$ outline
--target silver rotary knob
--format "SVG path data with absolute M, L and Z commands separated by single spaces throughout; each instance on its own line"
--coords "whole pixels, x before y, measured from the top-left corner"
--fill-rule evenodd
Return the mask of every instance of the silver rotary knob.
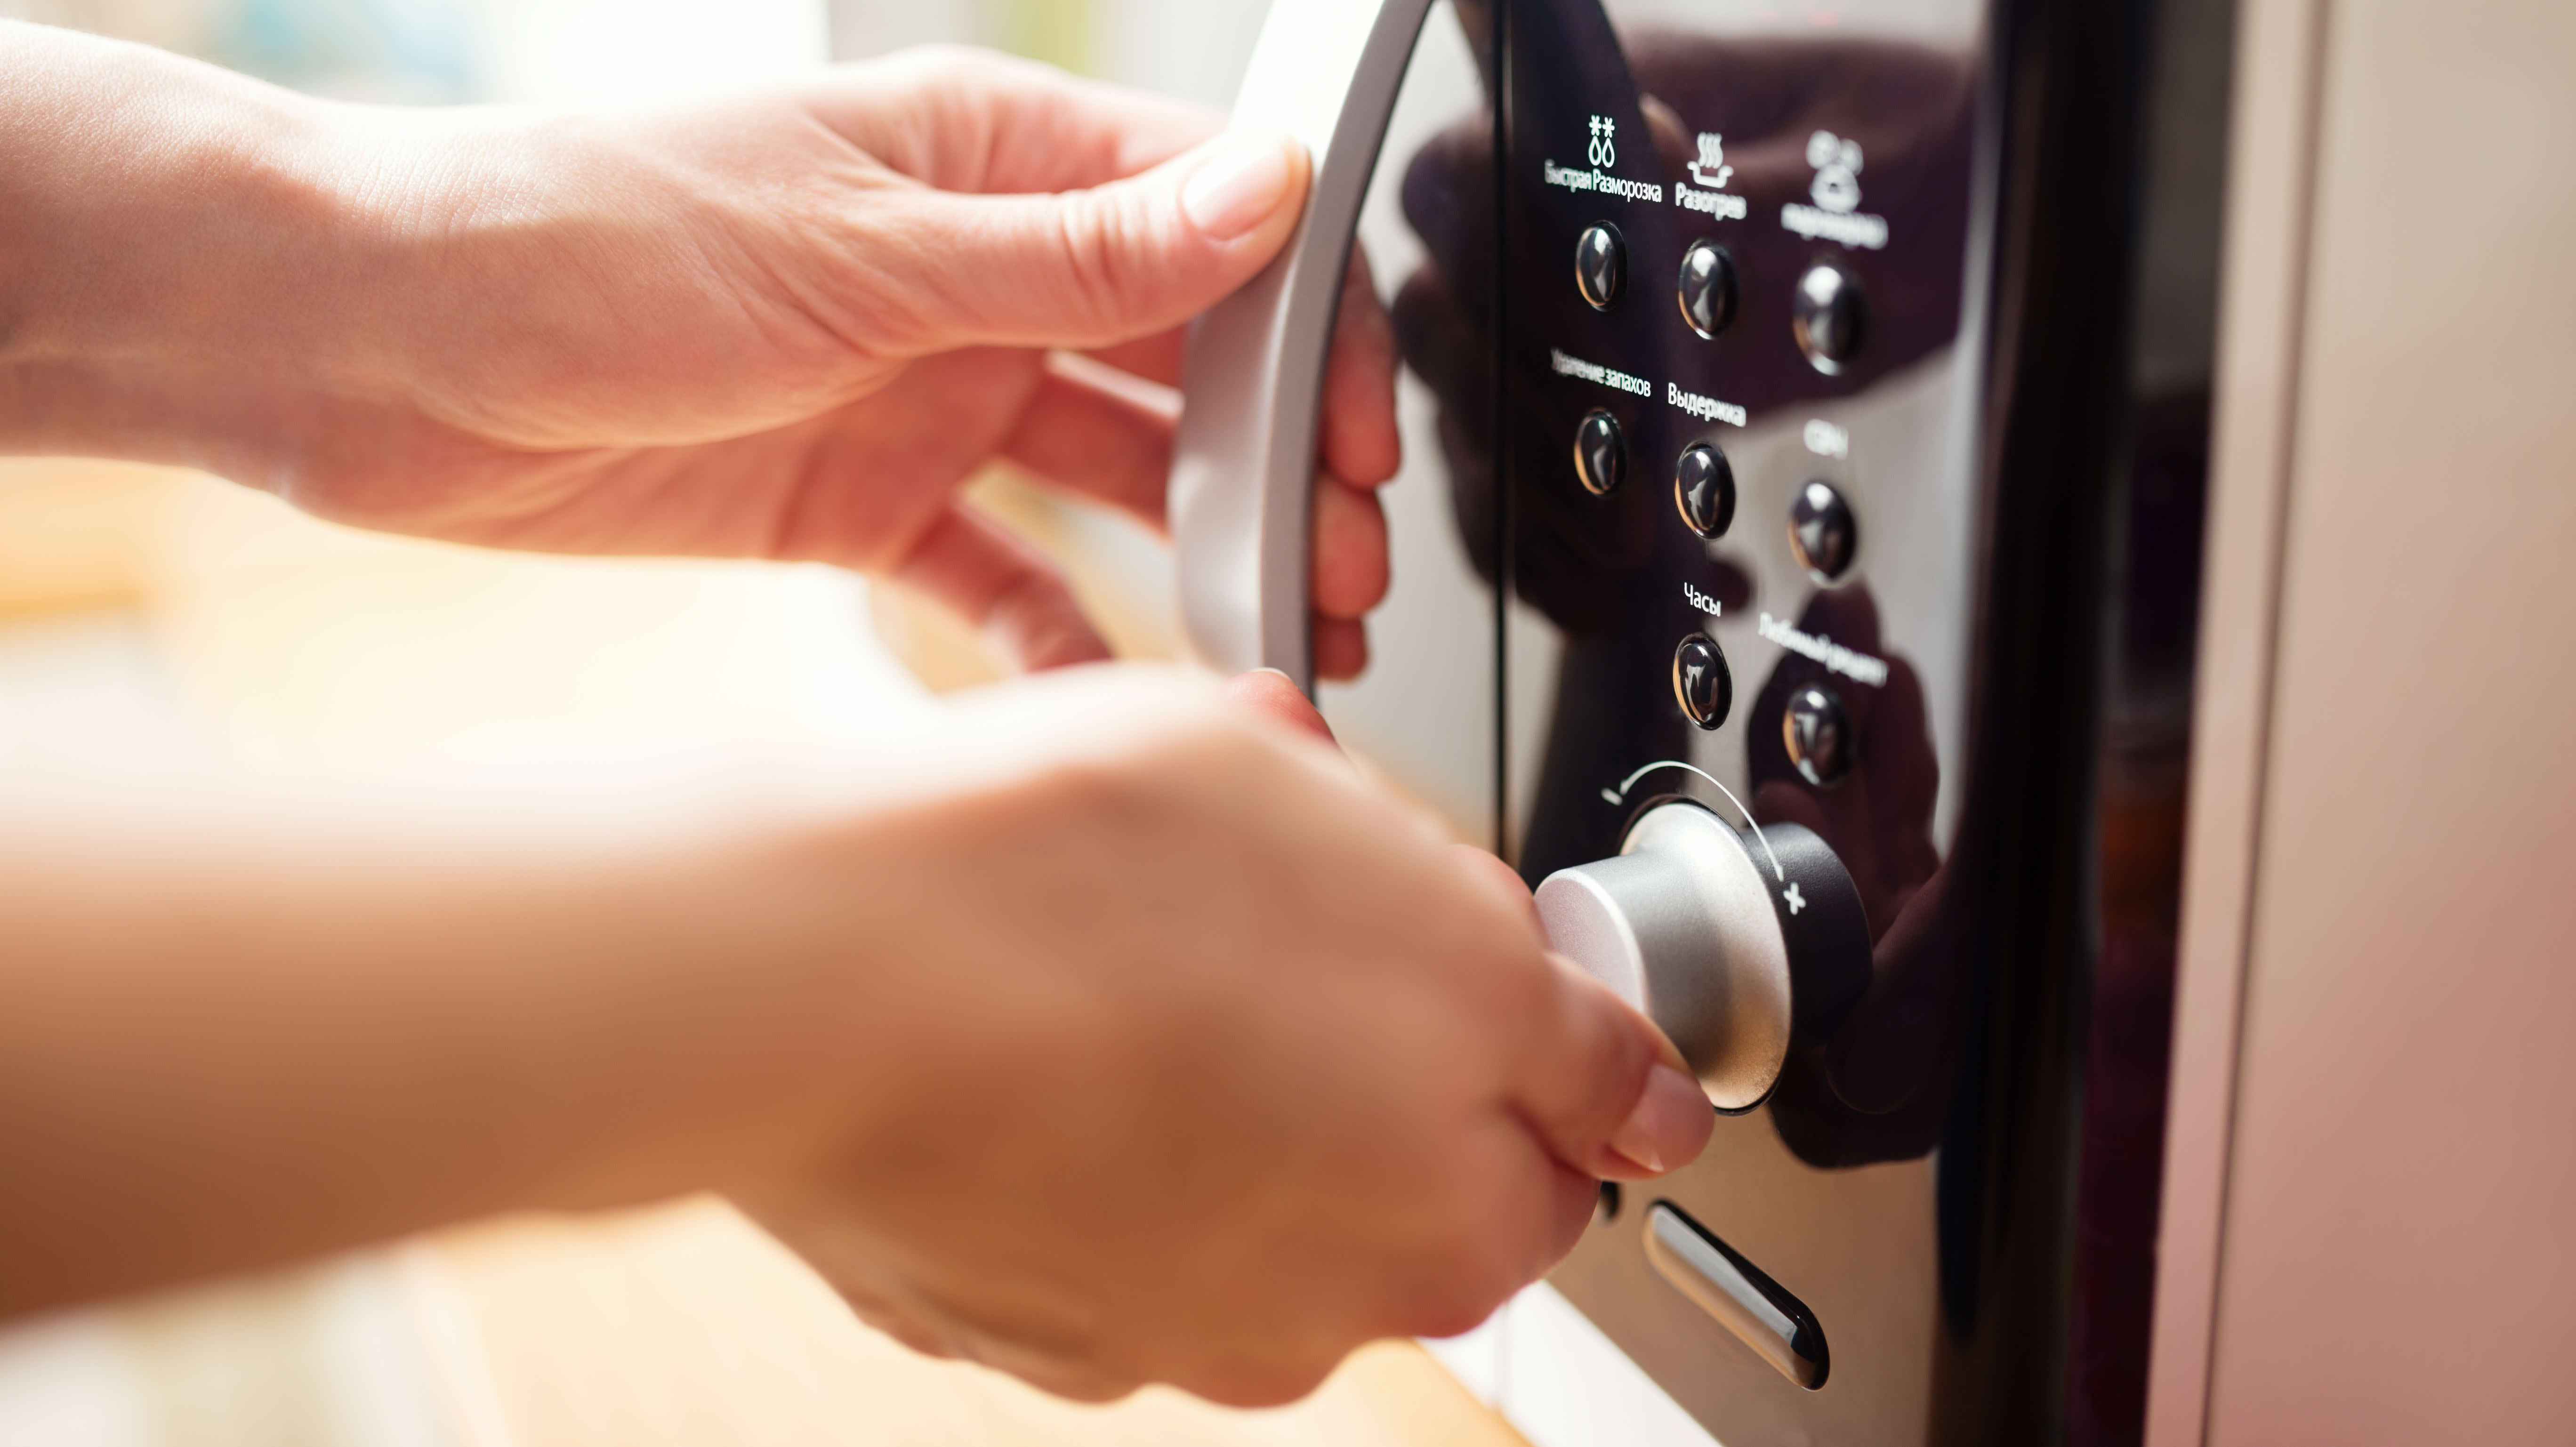
M 1635 820 L 1616 857 L 1557 871 L 1539 885 L 1535 902 L 1550 943 L 1641 1011 L 1670 1037 L 1715 1107 L 1732 1113 L 1750 1110 L 1765 1099 L 1783 1071 L 1793 1041 L 1818 1038 L 1840 1020 L 1869 984 L 1870 940 L 1856 890 L 1829 845 L 1799 825 L 1772 826 L 1761 841 L 1748 840 L 1711 811 L 1690 802 L 1658 804 Z

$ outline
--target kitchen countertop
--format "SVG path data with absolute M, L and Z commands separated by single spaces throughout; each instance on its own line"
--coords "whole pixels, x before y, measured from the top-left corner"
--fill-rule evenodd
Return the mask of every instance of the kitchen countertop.
M 727 1207 L 704 1201 L 601 1223 L 515 1222 L 446 1237 L 431 1249 L 453 1304 L 462 1307 L 481 1359 L 452 1365 L 470 1390 L 478 1368 L 487 1401 L 460 1403 L 468 1417 L 505 1424 L 508 1447 L 657 1447 L 716 1442 L 735 1447 L 1088 1447 L 1092 1444 L 1272 1447 L 1520 1447 L 1521 1439 L 1413 1344 L 1392 1342 L 1361 1350 L 1315 1395 L 1286 1409 L 1227 1411 L 1165 1389 L 1150 1389 L 1113 1406 L 1083 1406 L 1052 1399 L 982 1367 L 924 1359 L 860 1324 L 814 1275 Z
M 1383 1343 L 1357 1352 L 1316 1394 L 1288 1408 L 1251 1412 L 1222 1409 L 1161 1388 L 1104 1407 L 1061 1402 L 978 1366 L 924 1359 L 863 1325 L 800 1262 L 722 1203 L 703 1199 L 609 1217 L 501 1220 L 274 1273 L 0 1327 L 0 1443 L 76 1447 L 856 1447 L 1523 1447 L 1522 1440 L 1412 1343 Z

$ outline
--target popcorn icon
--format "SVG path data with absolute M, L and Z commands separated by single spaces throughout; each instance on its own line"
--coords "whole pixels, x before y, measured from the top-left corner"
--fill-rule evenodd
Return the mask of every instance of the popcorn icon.
M 1807 163 L 1817 169 L 1811 189 L 1812 200 L 1823 211 L 1846 214 L 1855 211 L 1861 199 L 1857 177 L 1862 168 L 1862 150 L 1857 142 L 1820 130 L 1811 135 L 1806 150 Z

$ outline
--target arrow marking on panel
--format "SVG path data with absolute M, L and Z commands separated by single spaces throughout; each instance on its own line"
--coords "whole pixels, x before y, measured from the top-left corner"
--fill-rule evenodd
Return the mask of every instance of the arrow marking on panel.
M 1742 803 L 1723 783 L 1705 771 L 1680 760 L 1667 760 L 1648 764 L 1635 771 L 1620 783 L 1616 791 L 1603 790 L 1604 798 L 1615 805 L 1623 802 L 1628 791 L 1647 774 L 1664 768 L 1677 768 L 1697 776 L 1716 788 L 1741 814 L 1763 848 L 1773 867 L 1776 879 L 1785 881 L 1785 872 L 1758 824 Z M 1793 884 L 1790 897 L 1795 898 L 1795 888 Z

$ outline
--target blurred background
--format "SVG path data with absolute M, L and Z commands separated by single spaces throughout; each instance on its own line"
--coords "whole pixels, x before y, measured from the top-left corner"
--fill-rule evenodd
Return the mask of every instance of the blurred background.
M 172 776 L 218 772 L 314 780 L 555 763 L 849 736 L 921 715 L 939 692 L 995 676 L 973 635 L 895 592 L 822 567 L 517 557 L 360 534 L 313 521 L 233 484 L 170 469 L 60 459 L 0 459 L 0 780 L 79 776 L 101 790 L 148 791 Z M 0 1330 L 0 1443 L 12 1447 L 536 1446 L 557 1443 L 1058 1440 L 1277 1440 L 1191 1403 L 1158 1398 L 1094 1419 L 967 1369 L 927 1365 L 867 1335 L 805 1275 L 723 1208 L 701 1201 L 610 1223 L 504 1223 L 279 1275 Z M 607 101 L 772 76 L 924 42 L 975 42 L 1221 106 L 1233 93 L 1266 7 L 1251 0 L 0 0 L 0 14 L 144 41 L 318 94 L 399 104 Z M 1122 653 L 1174 655 L 1168 554 L 1146 530 L 994 471 L 973 494 L 1057 553 Z M 1325 1440 L 1358 1441 L 1354 1401 L 1448 1412 L 1388 1350 L 1364 1355 L 1316 1404 Z M 1423 519 L 1398 537 L 1424 539 L 1435 575 L 1463 573 L 1438 494 L 1417 486 L 1390 499 Z M 1478 833 L 1483 763 L 1468 763 L 1451 817 Z

